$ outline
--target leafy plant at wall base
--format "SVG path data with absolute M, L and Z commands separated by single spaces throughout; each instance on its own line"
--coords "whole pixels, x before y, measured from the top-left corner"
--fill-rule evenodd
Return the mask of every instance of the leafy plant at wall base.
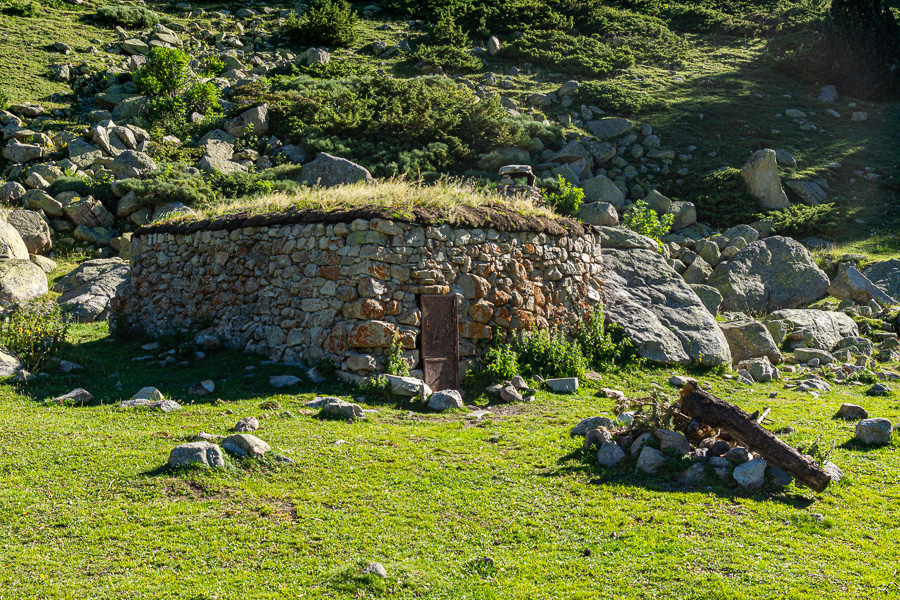
M 567 182 L 562 175 L 558 175 L 558 191 L 545 193 L 545 200 L 549 205 L 554 207 L 560 214 L 567 216 L 573 216 L 577 213 L 583 202 L 585 194 L 583 190 Z
M 580 347 L 586 359 L 595 367 L 600 368 L 611 365 L 619 360 L 630 358 L 634 352 L 634 346 L 626 337 L 623 330 L 620 326 L 605 323 L 605 318 L 602 307 L 596 305 L 584 317 L 582 321 L 573 327 L 573 336 Z
M 588 370 L 588 362 L 582 352 L 581 347 L 577 342 L 567 339 L 566 335 L 560 330 L 540 330 L 529 332 L 519 330 L 514 334 L 511 344 L 517 355 L 520 365 L 525 372 L 551 378 L 566 377 L 578 377 Z
M 0 342 L 4 347 L 18 355 L 24 363 L 26 370 L 37 371 L 45 361 L 55 355 L 66 341 L 69 325 L 69 319 L 54 300 L 39 299 L 18 305 L 10 312 L 0 327 Z
M 669 232 L 674 221 L 674 215 L 668 214 L 659 217 L 655 211 L 643 200 L 638 200 L 633 207 L 626 212 L 624 221 L 625 226 L 639 234 L 649 237 L 658 243 L 660 251 L 662 251 L 662 243 L 659 239 Z
M 408 366 L 403 357 L 403 348 L 401 343 L 399 334 L 394 334 L 388 353 L 385 358 L 385 372 L 391 375 L 404 376 L 409 376 Z
M 494 342 L 485 354 L 484 361 L 484 369 L 492 380 L 508 380 L 519 374 L 518 355 L 511 345 L 503 343 L 496 337 Z

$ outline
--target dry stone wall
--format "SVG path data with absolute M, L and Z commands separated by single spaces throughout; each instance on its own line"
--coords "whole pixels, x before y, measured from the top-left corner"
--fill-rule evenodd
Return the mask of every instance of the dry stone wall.
M 198 338 L 205 343 L 267 355 L 270 359 L 291 362 L 333 359 L 346 371 L 361 375 L 382 369 L 384 355 L 395 333 L 399 335 L 411 366 L 418 367 L 421 315 L 418 303 L 419 294 L 457 294 L 459 305 L 460 356 L 463 361 L 477 354 L 480 342 L 489 342 L 494 327 L 509 330 L 572 324 L 600 298 L 601 237 L 593 228 L 568 234 L 533 231 L 499 231 L 492 228 L 433 226 L 376 218 L 330 223 L 293 223 L 223 228 L 216 222 L 169 231 L 139 230 L 133 238 L 132 281 L 115 302 L 121 321 L 152 335 L 205 326 Z

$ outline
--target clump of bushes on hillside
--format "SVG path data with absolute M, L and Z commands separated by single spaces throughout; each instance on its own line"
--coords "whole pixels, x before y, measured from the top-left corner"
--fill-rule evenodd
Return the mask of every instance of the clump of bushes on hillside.
M 334 47 L 348 47 L 355 43 L 358 37 L 356 26 L 359 17 L 346 0 L 315 0 L 306 14 L 299 16 L 292 12 L 284 25 L 284 32 L 293 41 L 306 46 L 315 45 Z
M 471 72 L 479 70 L 483 66 L 481 61 L 470 52 L 471 42 L 468 36 L 450 13 L 443 13 L 430 31 L 428 43 L 420 46 L 413 55 L 414 58 L 433 66 L 450 70 Z
M 121 26 L 125 28 L 142 29 L 151 27 L 159 23 L 159 17 L 155 12 L 139 6 L 104 6 L 99 9 L 96 14 L 97 20 Z
M 794 204 L 787 208 L 779 210 L 767 212 L 758 216 L 774 221 L 773 233 L 796 238 L 802 238 L 812 236 L 828 236 L 832 234 L 840 221 L 840 210 L 834 203 L 811 206 L 799 204 Z
M 621 114 L 638 113 L 664 108 L 665 104 L 660 100 L 654 98 L 645 92 L 638 90 L 630 90 L 624 87 L 619 81 L 585 81 L 572 94 L 573 102 L 577 104 L 595 105 L 605 111 Z
M 276 91 L 259 89 L 253 97 L 244 98 L 246 102 L 268 101 L 277 135 L 304 141 L 304 147 L 309 153 L 328 152 L 362 164 L 376 176 L 385 177 L 403 173 L 420 174 L 431 172 L 462 172 L 472 168 L 480 155 L 498 146 L 527 147 L 530 143 L 523 120 L 511 118 L 497 97 L 481 100 L 469 89 L 445 78 L 423 77 L 410 80 L 369 78 L 344 81 L 313 82 L 307 79 L 276 82 Z
M 533 64 L 572 74 L 593 77 L 602 77 L 620 69 L 627 69 L 635 64 L 635 57 L 627 46 L 614 47 L 591 37 L 575 36 L 567 33 L 552 31 L 528 32 L 503 50 L 503 56 L 529 62 Z
M 661 252 L 663 247 L 661 240 L 662 237 L 669 233 L 674 221 L 674 215 L 670 214 L 666 214 L 660 217 L 644 200 L 639 200 L 625 213 L 624 220 L 624 226 L 637 233 L 648 237 L 656 241 Z
M 37 2 L 33 0 L 10 0 L 0 9 L 4 14 L 12 16 L 29 17 L 34 17 L 41 13 L 41 5 Z
M 762 208 L 758 200 L 749 193 L 741 175 L 740 169 L 727 167 L 706 173 L 692 173 L 685 177 L 684 183 L 679 193 L 682 198 L 695 204 L 699 221 L 707 223 L 718 228 L 726 228 L 738 224 L 752 221 Z
M 149 111 L 149 122 L 153 124 L 153 133 L 184 135 L 189 128 L 188 115 L 195 112 L 205 116 L 214 114 L 222 110 L 219 101 L 220 93 L 213 83 L 199 81 L 189 67 L 190 56 L 181 49 L 156 47 L 151 50 L 147 61 L 133 76 L 134 84 L 140 92 L 153 98 Z

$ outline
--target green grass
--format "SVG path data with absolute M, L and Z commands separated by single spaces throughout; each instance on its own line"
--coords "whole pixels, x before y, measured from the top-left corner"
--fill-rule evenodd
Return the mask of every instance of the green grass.
M 613 403 L 587 388 L 570 397 L 540 393 L 533 404 L 488 407 L 496 413 L 474 427 L 459 413 L 437 415 L 385 404 L 363 404 L 378 411 L 360 423 L 319 420 L 301 404 L 318 393 L 354 397 L 353 390 L 333 384 L 278 395 L 267 385 L 269 375 L 291 373 L 290 367 L 263 365 L 258 357 L 223 353 L 180 369 L 130 361 L 142 353 L 139 340 L 110 341 L 102 324 L 75 327 L 75 342 L 64 356 L 85 366 L 84 375 L 54 375 L 38 385 L 0 387 L 0 598 L 294 598 L 298 597 L 497 598 L 894 598 L 899 592 L 896 576 L 900 444 L 866 450 L 849 444 L 853 425 L 829 418 L 842 401 L 852 401 L 895 421 L 900 414 L 897 396 L 873 400 L 842 386 L 819 398 L 783 390 L 777 383 L 744 387 L 713 374 L 701 375 L 715 393 L 751 411 L 771 405 L 775 428 L 791 425 L 798 431 L 785 439 L 794 446 L 822 437 L 837 444 L 833 457 L 848 478 L 819 495 L 792 486 L 783 492 L 751 494 L 716 483 L 687 490 L 670 481 L 603 471 L 582 455 L 578 439 L 569 439 L 568 429 L 583 417 L 609 413 Z M 297 464 L 230 462 L 221 472 L 163 469 L 170 449 L 200 431 L 224 435 L 242 416 L 259 416 L 262 427 L 256 434 Z M 119 408 L 114 404 L 145 385 L 155 385 L 170 397 L 183 397 L 190 385 L 208 376 L 216 380 L 216 400 L 191 403 L 172 415 Z M 606 373 L 603 384 L 637 396 L 669 379 L 668 369 Z M 77 386 L 88 388 L 99 399 L 90 407 L 59 407 L 43 401 Z M 359 569 L 370 560 L 384 563 L 390 576 L 387 582 L 359 576 Z M 494 560 L 495 571 L 478 567 L 481 556 Z

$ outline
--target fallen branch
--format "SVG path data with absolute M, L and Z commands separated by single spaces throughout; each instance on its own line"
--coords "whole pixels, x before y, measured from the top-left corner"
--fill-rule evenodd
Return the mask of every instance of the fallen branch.
M 743 410 L 701 389 L 696 381 L 689 381 L 682 390 L 680 396 L 681 409 L 694 420 L 711 427 L 719 428 L 729 433 L 734 439 L 765 459 L 768 464 L 782 469 L 792 475 L 798 483 L 820 492 L 827 488 L 831 479 L 816 462 L 804 456 L 800 452 L 784 443 L 774 434 L 760 426 L 758 422 Z M 765 417 L 767 411 L 760 419 Z

